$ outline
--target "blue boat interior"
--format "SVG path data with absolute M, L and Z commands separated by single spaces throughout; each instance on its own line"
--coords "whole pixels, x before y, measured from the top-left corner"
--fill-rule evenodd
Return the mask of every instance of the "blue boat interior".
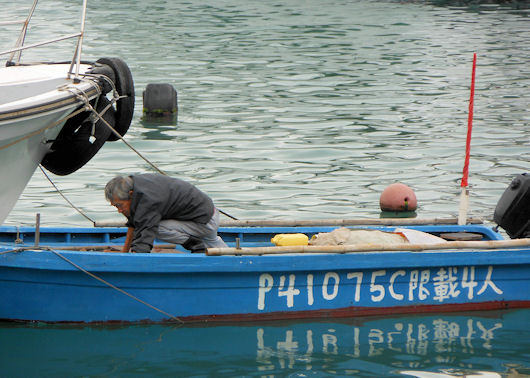
M 38 240 L 40 246 L 57 247 L 71 247 L 76 249 L 87 248 L 87 249 L 107 246 L 117 248 L 125 243 L 126 228 L 119 227 L 91 228 L 66 228 L 47 227 L 39 229 Z M 320 232 L 330 232 L 339 226 L 297 226 L 293 227 L 219 227 L 219 234 L 229 247 L 234 247 L 238 244 L 242 247 L 273 246 L 271 239 L 277 234 L 300 233 L 306 234 L 309 238 Z M 423 225 L 419 226 L 413 226 L 399 227 L 413 229 L 429 233 L 436 236 L 453 233 L 474 235 L 474 240 L 503 240 L 502 235 L 485 225 Z M 0 231 L 0 247 L 28 247 L 35 244 L 36 236 L 36 229 L 32 227 L 1 226 Z M 350 226 L 349 229 L 365 229 L 392 232 L 398 227 L 390 226 Z M 154 246 L 167 244 L 162 241 L 156 240 Z M 186 251 L 177 245 L 176 250 Z

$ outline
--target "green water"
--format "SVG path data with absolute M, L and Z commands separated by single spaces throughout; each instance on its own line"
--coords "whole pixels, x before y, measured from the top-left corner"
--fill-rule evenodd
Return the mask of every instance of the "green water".
M 278 1 L 113 1 L 90 0 L 87 18 L 87 33 L 83 50 L 84 60 L 117 55 L 129 63 L 136 85 L 136 114 L 126 139 L 162 170 L 192 182 L 211 195 L 219 208 L 241 219 L 305 219 L 379 217 L 379 195 L 386 186 L 399 180 L 414 188 L 419 204 L 418 217 L 456 216 L 465 149 L 473 52 L 478 54 L 470 175 L 470 215 L 491 219 L 497 201 L 514 175 L 530 171 L 530 7 L 529 2 L 284 0 Z M 119 337 L 104 355 L 90 354 L 78 364 L 94 370 L 65 370 L 65 375 L 112 376 L 149 374 L 211 376 L 251 375 L 298 376 L 345 375 L 371 371 L 364 364 L 361 370 L 351 351 L 329 356 L 320 349 L 318 358 L 294 366 L 273 347 L 272 370 L 259 362 L 256 346 L 242 357 L 237 353 L 210 362 L 197 351 L 186 355 L 186 362 L 176 356 L 132 363 L 146 354 L 143 343 L 157 342 L 158 328 L 140 328 L 136 349 L 122 357 Z M 149 166 L 119 142 L 108 143 L 88 165 L 68 177 L 50 176 L 69 199 L 95 220 L 121 220 L 104 199 L 103 187 L 113 175 L 149 171 Z M 435 363 L 414 364 L 403 361 L 436 361 L 436 350 L 427 348 L 426 355 L 383 353 L 383 358 L 367 360 L 380 376 L 398 367 L 440 372 L 485 370 L 506 373 L 511 369 L 529 369 L 529 334 L 522 333 L 523 340 L 508 358 L 511 335 L 497 337 L 495 346 L 478 357 L 464 353 L 465 363 L 450 356 Z M 67 205 L 38 170 L 7 220 L 7 225 L 31 225 L 38 211 L 44 226 L 91 225 Z M 26 43 L 74 32 L 80 17 L 78 1 L 41 1 Z M 178 91 L 179 112 L 177 125 L 155 125 L 141 121 L 142 92 L 148 83 L 171 83 Z M 41 375 L 60 375 L 61 368 L 71 364 L 70 345 L 76 345 L 73 330 L 5 326 L 0 331 L 11 334 L 11 343 L 1 349 L 11 349 L 19 336 L 17 349 L 34 342 L 33 335 L 52 333 L 42 347 L 61 344 L 64 348 Z M 25 59 L 70 60 L 74 49 L 65 41 L 58 50 L 47 46 L 24 54 Z M 31 3 L 0 0 L 2 20 L 23 16 Z M 97 348 L 116 335 L 106 328 L 80 330 L 103 336 L 85 349 Z M 15 42 L 17 27 L 9 26 L 1 28 L 0 46 L 8 48 Z M 209 345 L 217 334 L 202 333 L 201 343 Z M 504 329 L 515 326 L 515 322 L 503 320 Z M 41 348 L 33 348 L 29 354 L 36 359 Z M 279 325 L 284 337 L 290 328 Z M 297 348 L 295 361 L 304 356 Z M 249 337 L 257 344 L 255 329 Z M 18 375 L 12 368 L 4 376 Z M 38 375 L 38 370 L 30 370 L 28 375 Z
M 333 218 L 379 216 L 379 195 L 386 186 L 398 180 L 414 188 L 419 202 L 419 216 L 456 216 L 464 158 L 473 52 L 478 54 L 473 132 L 469 181 L 471 188 L 470 215 L 491 218 L 496 202 L 514 175 L 530 170 L 529 114 L 530 94 L 530 28 L 528 2 L 477 5 L 464 2 L 322 1 L 221 1 L 211 5 L 193 1 L 102 2 L 90 0 L 83 58 L 92 60 L 104 56 L 120 56 L 129 63 L 136 83 L 136 114 L 127 139 L 151 161 L 170 174 L 190 180 L 211 195 L 219 207 L 240 219 L 297 218 Z M 69 198 L 94 219 L 119 219 L 102 195 L 104 185 L 114 174 L 147 171 L 148 165 L 119 143 L 108 143 L 90 164 L 68 177 L 52 177 Z M 37 211 L 46 225 L 88 224 L 85 219 L 68 207 L 38 170 L 6 223 L 11 224 L 32 224 Z M 154 126 L 141 123 L 142 92 L 148 83 L 171 83 L 179 93 L 179 116 L 177 126 Z M 40 3 L 27 43 L 60 34 L 74 32 L 79 19 L 78 3 L 52 1 Z M 62 56 L 48 46 L 23 55 L 27 59 L 47 54 L 57 59 L 71 59 L 71 46 L 65 42 Z M 24 14 L 22 7 L 3 0 L 2 15 Z M 0 41 L 13 40 L 17 29 L 11 26 L 12 33 L 1 33 Z M 44 19 L 60 18 L 58 22 L 44 23 Z
M 530 358 L 528 321 L 530 310 L 486 313 L 446 314 L 400 317 L 343 319 L 316 321 L 265 322 L 240 325 L 228 324 L 206 327 L 183 327 L 164 325 L 105 326 L 33 325 L 6 324 L 0 328 L 0 338 L 3 347 L 0 356 L 0 375 L 7 377 L 50 376 L 70 376 L 111 377 L 119 376 L 226 377 L 252 376 L 263 377 L 329 377 L 333 376 L 394 377 L 509 377 L 528 376 L 530 372 Z

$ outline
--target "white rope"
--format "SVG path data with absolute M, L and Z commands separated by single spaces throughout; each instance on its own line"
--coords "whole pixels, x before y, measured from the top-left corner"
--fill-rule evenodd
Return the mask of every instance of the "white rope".
M 145 157 L 137 150 L 123 138 L 121 134 L 114 129 L 102 116 L 104 114 L 99 114 L 92 106 L 91 104 L 87 104 L 88 108 L 93 112 L 94 112 L 97 117 L 124 143 L 134 152 L 154 169 L 161 174 L 166 175 L 167 177 L 167 173 L 164 172 L 155 165 Z
M 0 252 L 0 254 L 15 253 L 31 250 L 32 251 L 48 251 L 53 253 L 73 266 L 82 272 L 113 289 L 118 291 L 123 294 L 144 305 L 156 311 L 181 324 L 185 323 L 181 319 L 143 300 L 120 288 L 112 284 L 98 276 L 86 270 L 69 259 L 57 251 L 52 248 L 48 247 L 22 247 L 16 249 L 5 251 Z
M 86 274 L 100 282 L 123 294 L 144 305 L 180 323 L 180 324 L 184 323 L 181 319 L 160 309 L 159 308 L 144 301 L 124 290 L 110 283 L 98 276 L 86 270 L 67 258 L 57 251 L 51 248 L 47 247 L 42 247 L 41 249 L 49 251 L 53 253 L 62 259 L 66 261 L 82 272 Z
M 96 221 L 92 219 L 88 216 L 80 209 L 71 202 L 62 192 L 55 184 L 46 173 L 43 168 L 39 163 L 39 167 L 42 172 L 51 184 L 55 189 L 71 207 L 75 209 L 78 213 L 88 220 L 93 223 L 94 227 L 96 223 Z
M 110 106 L 114 104 L 117 100 L 122 98 L 126 98 L 128 96 L 118 96 L 114 95 L 109 106 L 106 107 L 102 113 L 98 113 L 96 109 L 90 104 L 88 97 L 86 94 L 77 88 L 73 88 L 84 95 L 79 95 L 77 94 L 69 88 L 68 89 L 80 99 L 85 102 L 85 107 L 90 111 L 97 117 L 95 121 L 101 120 L 111 131 L 113 133 L 134 152 L 154 169 L 159 173 L 167 176 L 167 174 L 161 170 L 144 156 L 129 143 L 128 143 L 118 131 L 103 118 L 104 113 L 107 111 Z M 115 87 L 112 92 L 117 93 Z
M 100 119 L 105 126 L 109 128 L 113 134 L 155 170 L 162 175 L 169 176 L 165 172 L 160 169 L 153 163 L 145 157 L 129 143 L 128 143 L 118 131 L 103 118 L 103 116 L 109 108 L 119 100 L 128 96 L 120 96 L 115 86 L 114 82 L 104 75 L 86 74 L 87 77 L 100 77 L 109 82 L 112 88 L 113 97 L 109 104 L 99 113 L 91 104 L 87 94 L 77 87 L 66 86 L 63 90 L 68 90 L 85 104 L 84 108 L 96 117 L 93 121 L 94 126 Z M 52 184 L 61 196 L 77 211 L 84 217 L 93 223 L 95 227 L 96 222 L 86 215 L 65 197 L 52 181 L 44 172 L 41 166 L 41 169 L 47 178 Z M 220 209 L 218 209 L 220 213 L 234 220 L 238 219 Z M 95 134 L 95 127 L 93 127 L 92 136 Z

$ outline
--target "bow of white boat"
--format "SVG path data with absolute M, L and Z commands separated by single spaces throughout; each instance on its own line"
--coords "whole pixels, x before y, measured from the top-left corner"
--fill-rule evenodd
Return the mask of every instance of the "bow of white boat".
M 71 64 L 61 64 L 11 65 L 0 69 L 0 162 L 0 177 L 10 180 L 0 180 L 0 191 L 2 195 L 0 206 L 0 223 L 4 220 L 39 164 L 51 172 L 60 175 L 67 175 L 79 169 L 93 157 L 106 141 L 115 141 L 126 132 L 132 119 L 134 108 L 134 86 L 131 73 L 125 62 L 118 58 L 102 58 L 93 64 L 81 64 L 77 76 L 70 74 Z M 106 94 L 112 92 L 110 100 Z
M 10 120 L 20 119 L 54 111 L 61 113 L 64 110 L 83 103 L 82 96 L 90 100 L 100 93 L 99 87 L 95 81 L 86 78 L 76 82 L 68 75 L 70 64 L 40 64 L 27 66 L 15 66 L 0 68 L 0 125 L 8 124 Z M 84 73 L 92 67 L 84 64 L 82 68 Z M 10 137 L 4 134 L 3 138 Z

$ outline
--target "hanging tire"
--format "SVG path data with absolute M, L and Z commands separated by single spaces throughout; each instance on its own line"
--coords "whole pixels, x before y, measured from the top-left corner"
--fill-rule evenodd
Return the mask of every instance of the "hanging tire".
M 46 155 L 40 163 L 49 171 L 57 175 L 67 175 L 76 171 L 86 164 L 99 150 L 108 139 L 112 132 L 103 122 L 101 119 L 96 122 L 94 135 L 96 139 L 91 143 L 90 138 L 92 134 L 93 124 L 89 117 L 91 112 L 83 112 L 68 120 L 51 146 L 51 151 Z M 114 127 L 115 121 L 115 111 L 111 106 L 103 116 L 104 120 Z M 100 96 L 97 102 L 96 110 L 100 113 L 110 102 L 105 96 Z
M 125 97 L 120 99 L 116 102 L 115 117 L 115 129 L 122 137 L 127 131 L 133 118 L 135 98 L 134 88 L 134 84 L 131 72 L 126 63 L 119 58 L 101 58 L 97 60 L 97 63 L 106 65 L 112 68 L 115 78 L 114 82 L 119 95 Z M 115 141 L 119 139 L 112 131 L 108 139 L 110 141 Z

